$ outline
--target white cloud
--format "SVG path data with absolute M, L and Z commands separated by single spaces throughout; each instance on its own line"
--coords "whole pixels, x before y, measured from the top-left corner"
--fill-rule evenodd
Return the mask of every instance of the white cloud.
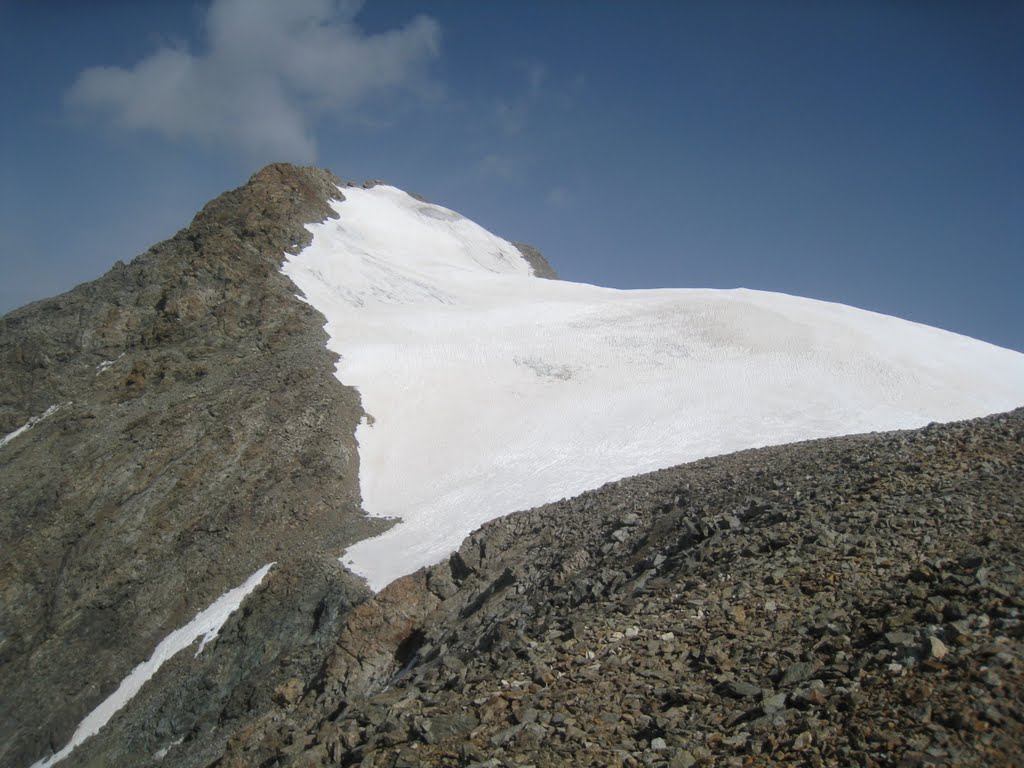
M 477 162 L 477 169 L 484 175 L 498 178 L 505 181 L 520 181 L 525 178 L 528 164 L 524 157 L 497 153 L 492 153 L 484 156 Z
M 375 96 L 398 90 L 430 91 L 421 69 L 440 52 L 440 27 L 435 20 L 421 15 L 400 28 L 368 36 L 353 24 L 361 3 L 342 0 L 214 0 L 205 17 L 206 48 L 201 54 L 182 48 L 161 48 L 131 67 L 92 67 L 81 72 L 66 96 L 69 105 L 94 109 L 122 128 L 155 132 L 172 139 L 193 140 L 226 146 L 260 160 L 314 161 L 317 151 L 311 123 L 318 115 L 328 114 L 343 120 L 360 120 L 357 110 Z
M 566 208 L 571 204 L 572 200 L 570 193 L 565 187 L 557 186 L 549 189 L 545 196 L 545 201 L 550 207 L 557 208 Z
M 536 109 L 543 96 L 542 89 L 547 78 L 547 70 L 544 64 L 538 61 L 530 61 L 520 65 L 527 82 L 526 90 L 517 97 L 512 99 L 499 99 L 494 106 L 494 115 L 502 132 L 510 136 L 522 133 L 528 122 L 532 111 Z

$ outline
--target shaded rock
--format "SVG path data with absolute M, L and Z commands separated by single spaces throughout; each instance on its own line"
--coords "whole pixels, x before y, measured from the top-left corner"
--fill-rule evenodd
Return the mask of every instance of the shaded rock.
M 514 242 L 513 244 L 520 252 L 532 268 L 534 275 L 538 277 L 557 280 L 559 276 L 541 253 L 534 247 L 526 243 Z
M 797 662 L 790 665 L 783 674 L 779 681 L 779 687 L 786 688 L 805 681 L 814 676 L 820 667 L 820 663 L 814 662 Z
M 742 699 L 752 699 L 761 695 L 761 688 L 757 686 L 741 681 L 730 680 L 720 685 L 717 690 L 723 695 L 733 698 Z

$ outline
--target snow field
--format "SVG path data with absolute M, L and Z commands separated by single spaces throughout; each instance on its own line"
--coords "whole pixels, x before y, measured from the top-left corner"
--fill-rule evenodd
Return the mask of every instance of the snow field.
M 760 291 L 687 289 L 626 291 L 535 278 L 515 247 L 447 209 L 420 202 L 391 186 L 346 190 L 346 200 L 333 205 L 341 218 L 310 226 L 314 241 L 298 255 L 287 256 L 283 270 L 327 320 L 328 347 L 340 355 L 336 377 L 359 390 L 368 419 L 357 428 L 363 506 L 369 514 L 401 518 L 402 522 L 384 534 L 349 547 L 343 561 L 377 590 L 399 576 L 444 559 L 475 528 L 494 517 L 568 497 L 615 479 L 741 449 L 858 432 L 908 428 L 1006 410 L 1024 404 L 1024 355 L 948 332 L 842 305 Z

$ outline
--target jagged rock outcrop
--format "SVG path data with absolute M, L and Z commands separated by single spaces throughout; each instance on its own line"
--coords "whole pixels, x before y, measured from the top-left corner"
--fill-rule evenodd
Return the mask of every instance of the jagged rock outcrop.
M 719 765 L 1012 766 L 1024 758 L 1024 409 L 1009 414 L 908 432 L 841 438 L 749 451 L 616 482 L 579 497 L 493 521 L 471 536 L 448 562 L 403 578 L 351 613 L 333 653 L 305 692 L 235 737 L 217 766 L 280 765 L 404 766 Z
M 516 242 L 513 243 L 532 268 L 534 275 L 546 279 L 552 279 L 556 280 L 560 278 L 557 273 L 539 250 L 530 245 L 525 243 Z
M 320 663 L 323 649 L 336 638 L 339 608 L 366 597 L 364 585 L 337 568 L 335 558 L 347 544 L 385 529 L 385 523 L 362 516 L 358 490 L 358 458 L 352 434 L 362 412 L 357 393 L 334 378 L 335 356 L 326 350 L 322 315 L 295 298 L 296 288 L 280 271 L 283 254 L 303 247 L 311 237 L 302 225 L 334 215 L 326 201 L 340 195 L 337 177 L 317 169 L 272 164 L 245 185 L 210 202 L 186 229 L 132 261 L 61 296 L 26 306 L 0 319 L 0 434 L 7 434 L 57 404 L 58 410 L 0 448 L 0 732 L 0 764 L 21 767 L 64 745 L 76 724 L 172 631 L 269 561 L 278 563 L 251 602 L 246 626 L 236 616 L 221 642 L 197 659 L 190 672 L 165 673 L 157 725 L 134 732 L 96 764 L 140 764 L 117 751 L 128 744 L 140 754 L 236 712 L 268 706 L 276 678 L 303 674 Z

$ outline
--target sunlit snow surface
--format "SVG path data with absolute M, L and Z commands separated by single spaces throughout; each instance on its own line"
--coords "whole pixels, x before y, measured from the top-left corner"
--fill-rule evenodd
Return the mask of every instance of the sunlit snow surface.
M 380 537 L 358 543 L 346 552 L 343 560 L 375 589 L 453 552 L 468 533 L 489 519 L 582 492 L 619 478 L 726 452 L 817 437 L 910 427 L 1008 410 L 1024 403 L 1024 355 L 941 330 L 837 304 L 750 290 L 620 290 L 535 278 L 515 247 L 449 210 L 420 202 L 392 186 L 343 190 L 347 200 L 333 204 L 341 218 L 310 227 L 314 242 L 298 255 L 288 257 L 283 270 L 327 319 L 328 348 L 339 354 L 338 379 L 358 388 L 370 419 L 357 428 L 363 507 L 372 515 L 401 517 L 402 522 Z
M 170 633 L 156 648 L 149 659 L 135 667 L 113 693 L 84 718 L 65 747 L 49 757 L 34 764 L 31 768 L 48 768 L 63 760 L 79 745 L 100 731 L 113 715 L 129 702 L 166 661 L 200 638 L 200 644 L 195 653 L 196 657 L 211 640 L 215 638 L 228 618 L 241 604 L 245 597 L 259 585 L 274 563 L 270 563 L 262 567 L 240 586 L 228 591 L 186 625 Z

